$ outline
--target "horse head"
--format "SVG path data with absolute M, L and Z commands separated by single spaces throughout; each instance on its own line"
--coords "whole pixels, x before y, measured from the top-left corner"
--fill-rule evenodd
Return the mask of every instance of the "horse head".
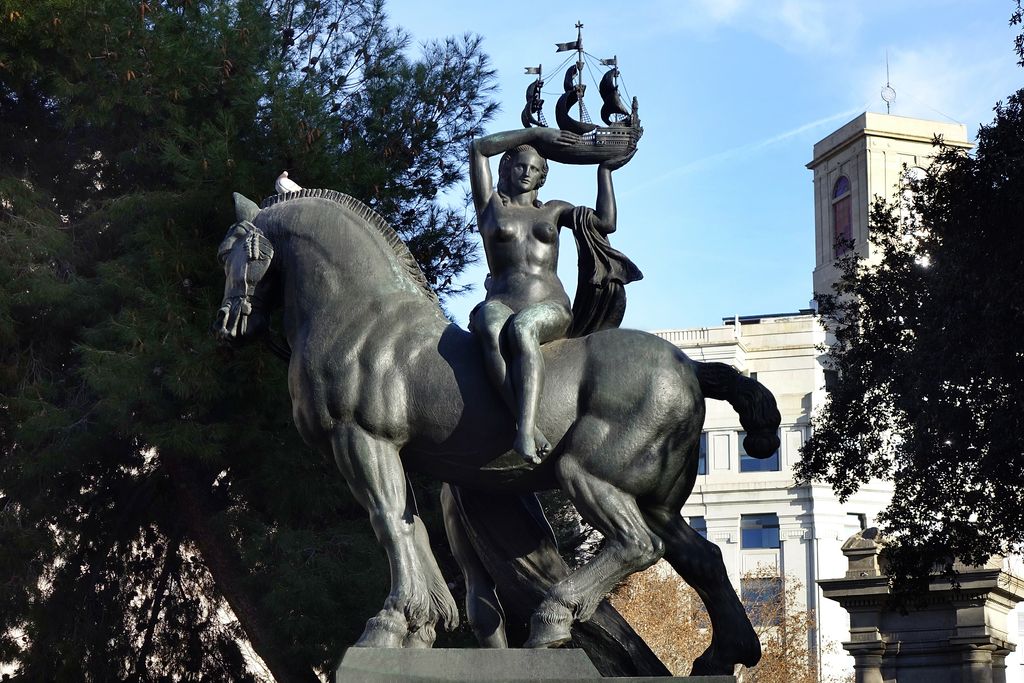
M 269 282 L 264 279 L 270 268 L 274 252 L 273 244 L 253 222 L 260 210 L 255 203 L 235 192 L 234 197 L 237 222 L 230 227 L 218 250 L 218 258 L 225 270 L 225 291 L 214 325 L 214 332 L 220 339 L 231 342 L 240 342 L 254 338 L 267 329 L 270 315 L 266 309 L 266 292 Z

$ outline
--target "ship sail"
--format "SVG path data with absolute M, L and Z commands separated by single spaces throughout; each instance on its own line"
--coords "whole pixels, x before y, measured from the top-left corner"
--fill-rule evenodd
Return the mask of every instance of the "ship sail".
M 574 63 L 567 69 L 563 79 L 563 90 L 566 92 L 577 89 L 576 78 L 579 71 Z M 581 85 L 580 88 L 585 88 L 585 85 Z
M 521 116 L 521 121 L 526 128 L 533 126 L 546 127 L 547 125 L 543 113 L 543 106 L 544 102 L 541 98 L 541 92 L 544 82 L 538 75 L 538 79 L 530 83 L 526 92 L 526 105 L 523 110 Z
M 612 68 L 605 73 L 599 85 L 599 92 L 603 101 L 601 112 L 601 118 L 608 125 L 627 125 L 631 112 L 621 99 L 616 82 L 619 72 L 617 68 Z M 615 115 L 626 118 L 612 119 Z
M 599 126 L 588 121 L 580 121 L 572 117 L 569 113 L 572 107 L 581 101 L 580 97 L 586 85 L 577 85 L 575 81 L 577 70 L 576 65 L 571 65 L 566 72 L 563 84 L 565 92 L 560 96 L 555 108 L 556 122 L 560 129 L 583 135 L 597 129 Z

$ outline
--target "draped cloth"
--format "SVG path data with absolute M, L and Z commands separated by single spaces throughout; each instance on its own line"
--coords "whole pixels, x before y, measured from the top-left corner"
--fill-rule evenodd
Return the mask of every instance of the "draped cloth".
M 630 259 L 610 245 L 607 237 L 596 228 L 597 216 L 594 210 L 580 206 L 572 210 L 570 225 L 577 243 L 578 255 L 578 283 L 572 309 L 573 319 L 567 337 L 580 337 L 600 330 L 618 327 L 623 318 L 626 306 L 625 285 L 643 278 L 643 274 Z

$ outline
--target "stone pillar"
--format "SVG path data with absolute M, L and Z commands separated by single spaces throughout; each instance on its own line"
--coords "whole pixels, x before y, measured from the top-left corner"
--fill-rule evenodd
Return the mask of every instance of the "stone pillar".
M 855 683 L 885 683 L 881 673 L 881 668 L 884 652 L 884 644 L 880 641 L 876 643 L 869 643 L 861 644 L 845 643 L 844 647 L 854 658 Z
M 992 651 L 996 646 L 978 646 L 974 644 L 966 644 L 962 653 L 961 680 L 965 683 L 994 683 Z
M 1007 671 L 1006 658 L 1012 651 L 1011 649 L 1001 648 L 994 651 L 992 656 L 993 660 L 992 667 L 993 672 L 992 677 L 994 683 L 1007 683 L 1006 675 Z
M 854 658 L 855 683 L 1006 683 L 1006 656 L 1017 648 L 1009 639 L 1008 615 L 1017 603 L 1024 600 L 1024 579 L 1003 569 L 1002 558 L 995 558 L 984 566 L 967 566 L 957 563 L 959 586 L 955 591 L 945 576 L 935 575 L 923 600 L 924 606 L 903 614 L 889 606 L 890 593 L 885 572 L 884 541 L 874 528 L 853 535 L 841 548 L 849 563 L 845 578 L 819 580 L 824 597 L 838 602 L 849 612 L 851 621 L 850 640 L 842 645 Z

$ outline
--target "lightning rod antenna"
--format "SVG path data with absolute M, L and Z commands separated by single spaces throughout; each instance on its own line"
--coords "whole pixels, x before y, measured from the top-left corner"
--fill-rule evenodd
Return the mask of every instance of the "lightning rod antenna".
M 881 92 L 881 96 L 886 104 L 886 113 L 890 115 L 890 106 L 896 97 L 896 93 L 890 84 L 889 63 L 888 56 L 888 52 L 887 48 L 885 53 L 886 73 L 886 83 Z

